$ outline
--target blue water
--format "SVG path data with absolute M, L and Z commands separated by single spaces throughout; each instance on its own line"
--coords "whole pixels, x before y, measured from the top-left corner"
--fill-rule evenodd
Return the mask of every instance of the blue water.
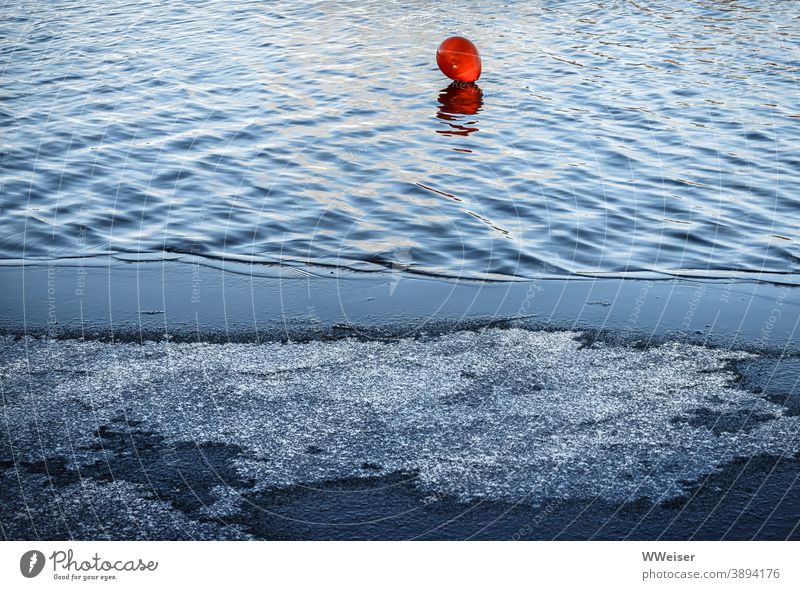
M 508 279 L 581 273 L 618 275 L 686 271 L 725 276 L 746 272 L 797 273 L 800 261 L 800 48 L 800 2 L 429 2 L 360 0 L 347 2 L 18 2 L 4 2 L 0 30 L 0 259 L 8 263 L 90 256 L 148 259 L 180 255 L 319 268 L 325 266 L 366 270 L 396 269 L 452 277 Z M 452 33 L 470 37 L 481 50 L 484 68 L 477 88 L 449 88 L 434 60 L 437 44 Z

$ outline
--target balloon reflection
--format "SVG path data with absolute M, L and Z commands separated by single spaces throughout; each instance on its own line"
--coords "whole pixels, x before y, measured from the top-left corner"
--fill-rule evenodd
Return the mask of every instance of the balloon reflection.
M 481 88 L 474 83 L 454 82 L 441 91 L 438 98 L 440 106 L 436 116 L 440 119 L 446 121 L 450 129 L 436 131 L 440 134 L 466 136 L 480 129 L 476 128 L 477 120 L 465 120 L 465 115 L 476 115 L 483 105 L 483 96 Z

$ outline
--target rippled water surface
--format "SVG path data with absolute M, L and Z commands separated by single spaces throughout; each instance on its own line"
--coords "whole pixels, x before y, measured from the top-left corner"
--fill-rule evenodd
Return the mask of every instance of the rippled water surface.
M 359 0 L 347 2 L 5 2 L 0 23 L 0 164 L 2 171 L 0 258 L 11 261 L 105 255 L 148 258 L 177 253 L 222 259 L 376 270 L 391 268 L 453 277 L 530 278 L 540 274 L 661 272 L 677 270 L 798 272 L 800 207 L 800 2 L 780 2 L 392 2 Z M 433 59 L 439 42 L 453 33 L 470 37 L 481 50 L 484 68 L 477 87 L 449 87 Z

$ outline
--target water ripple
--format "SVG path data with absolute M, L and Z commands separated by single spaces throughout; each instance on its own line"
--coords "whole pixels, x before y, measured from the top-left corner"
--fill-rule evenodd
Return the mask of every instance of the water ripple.
M 0 34 L 7 42 L 0 46 L 0 198 L 0 259 L 8 261 L 91 256 L 172 253 L 273 264 L 302 264 L 366 269 L 383 268 L 454 277 L 506 279 L 529 278 L 547 272 L 628 276 L 639 272 L 742 273 L 797 273 L 799 256 L 797 219 L 800 214 L 800 115 L 798 27 L 800 6 L 785 2 L 573 3 L 409 2 L 211 2 L 194 5 L 145 1 L 48 4 L 6 3 Z M 447 85 L 432 59 L 439 41 L 455 33 L 470 35 L 482 52 L 485 73 L 477 85 Z

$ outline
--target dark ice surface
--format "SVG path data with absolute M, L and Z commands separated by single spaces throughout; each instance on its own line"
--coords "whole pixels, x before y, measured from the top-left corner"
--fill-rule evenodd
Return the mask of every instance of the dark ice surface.
M 800 454 L 796 356 L 778 356 L 669 340 L 652 344 L 600 338 L 578 331 L 488 327 L 423 336 L 376 339 L 354 337 L 300 342 L 117 342 L 6 336 L 0 339 L 0 379 L 3 410 L 0 521 L 6 539 L 95 539 L 562 538 L 798 538 Z

